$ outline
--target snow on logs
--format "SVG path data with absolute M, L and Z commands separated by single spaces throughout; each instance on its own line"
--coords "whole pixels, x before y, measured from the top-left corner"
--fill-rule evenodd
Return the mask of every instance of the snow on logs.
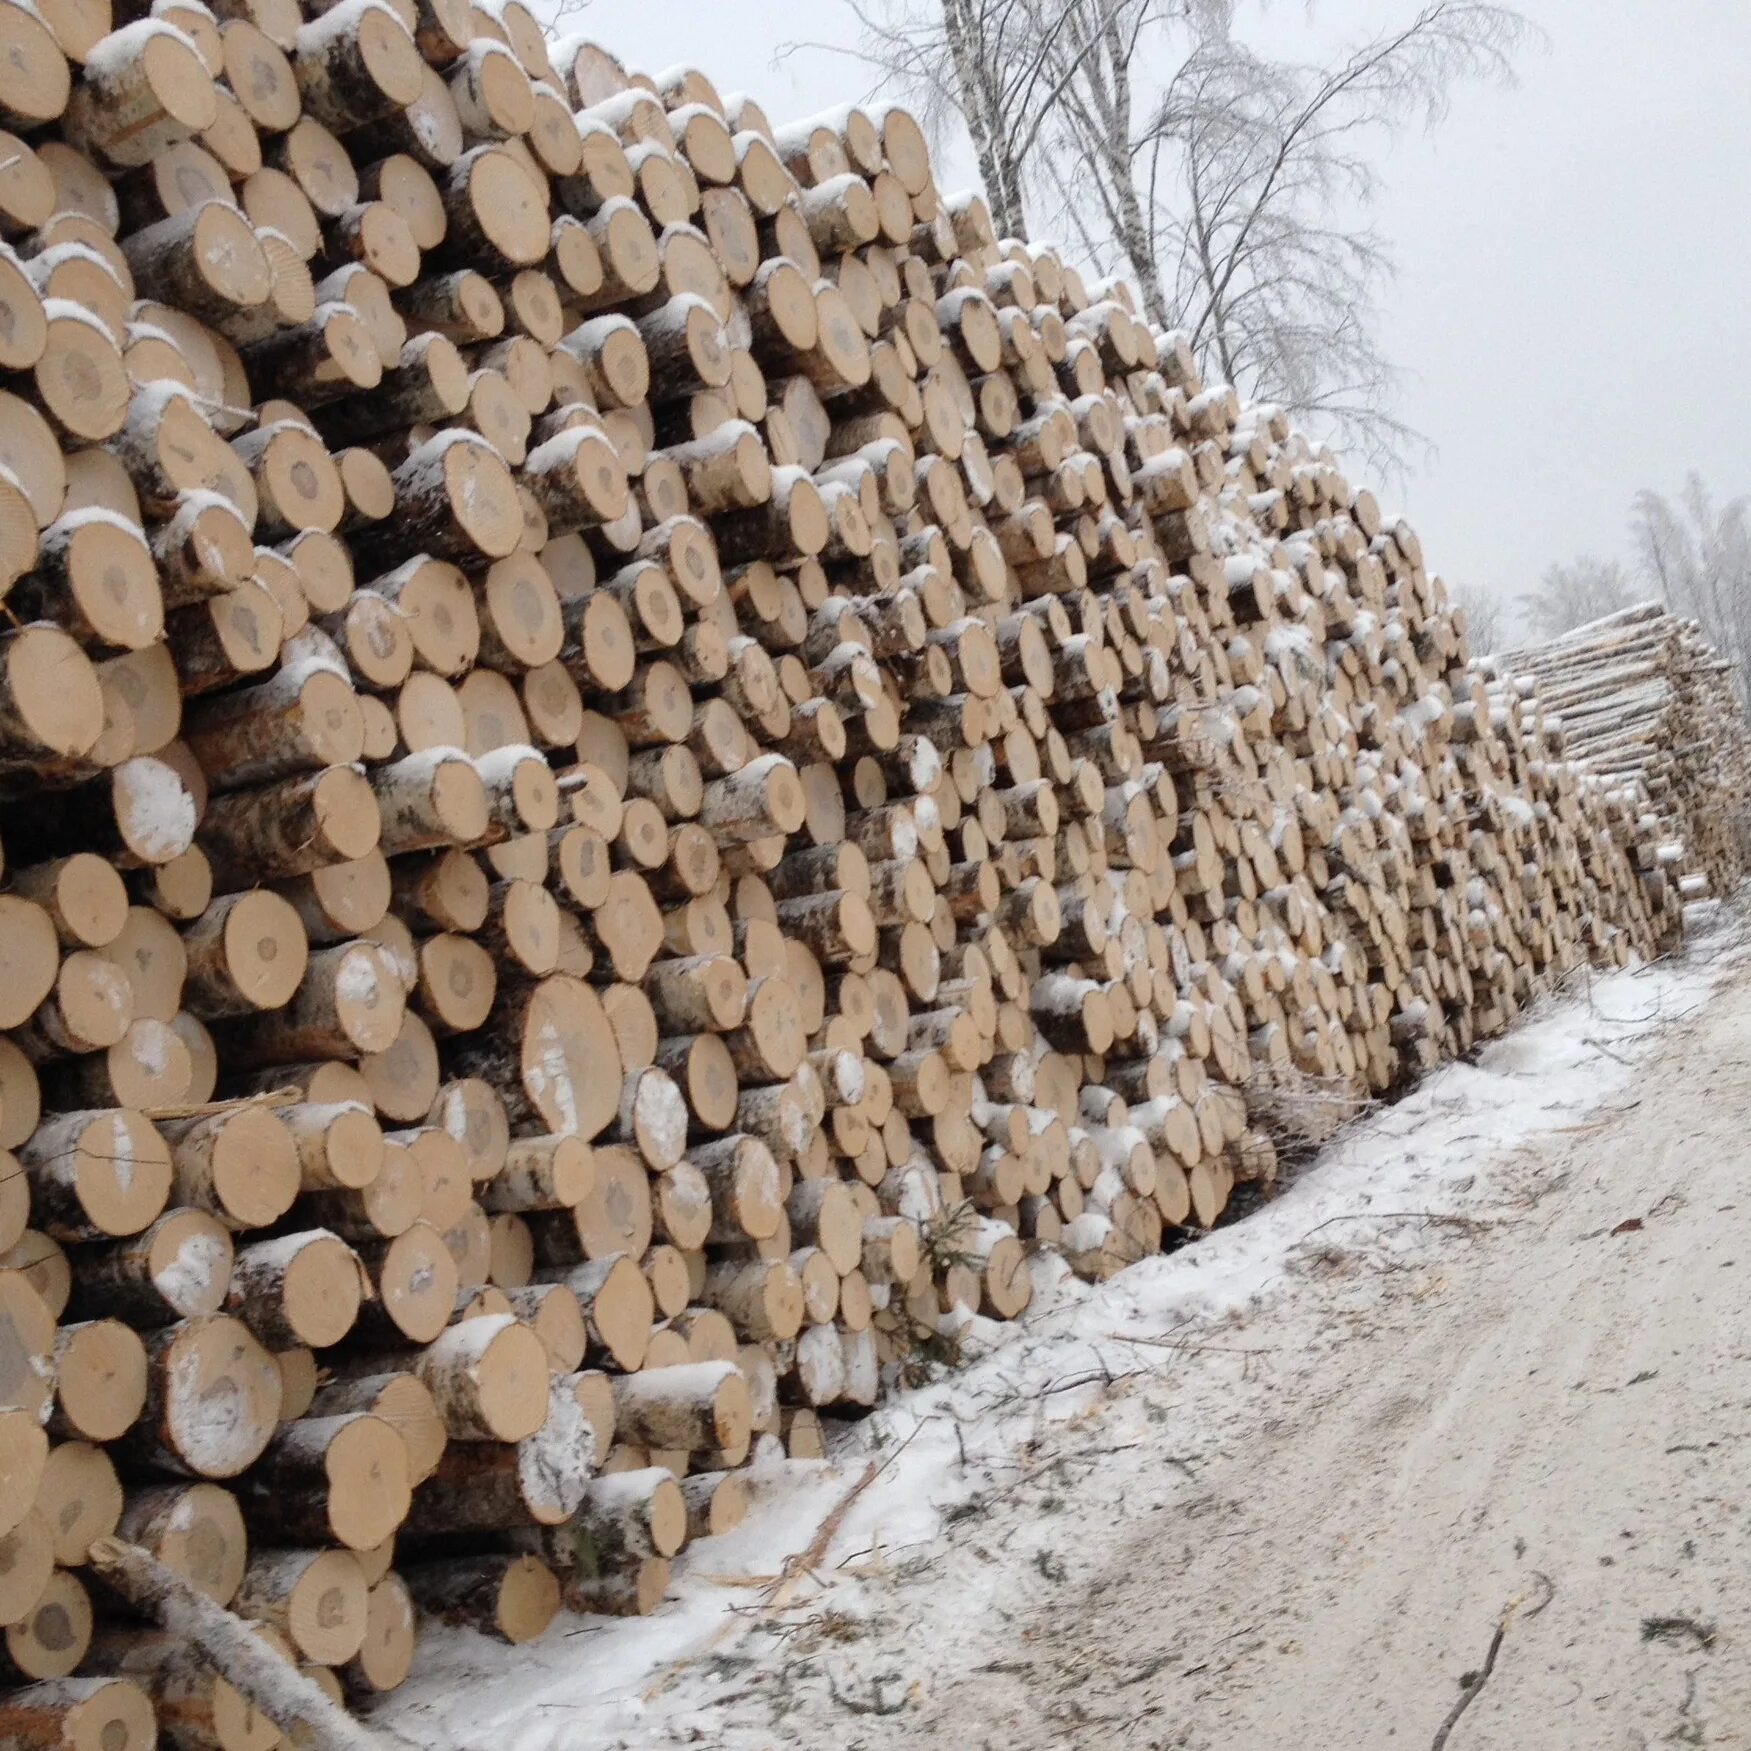
M 522 0 L 161 2 L 113 31 L 105 8 L 12 8 L 0 147 L 0 848 L 0 1623 L 14 1689 L 0 1701 L 0 1746 L 150 1744 L 250 1745 L 400 1684 L 426 1617 L 525 1642 L 560 1610 L 649 1611 L 685 1542 L 735 1525 L 751 1455 L 820 1452 L 823 1412 L 862 1409 L 969 1317 L 1015 1318 L 1051 1270 L 1101 1276 L 1217 1221 L 1234 1192 L 1367 1098 L 1493 1032 L 1574 965 L 1655 950 L 1680 929 L 1675 836 L 1719 888 L 1740 866 L 1696 746 L 1744 746 L 1728 691 L 1692 632 L 1627 620 L 1520 663 L 1545 682 L 1468 669 L 1465 632 L 1414 538 L 1271 408 L 1243 408 L 1117 287 L 1092 288 L 1054 251 L 995 238 L 980 198 L 939 192 L 915 122 L 851 107 L 782 127 L 691 68 L 635 77 L 591 43 L 546 41 Z

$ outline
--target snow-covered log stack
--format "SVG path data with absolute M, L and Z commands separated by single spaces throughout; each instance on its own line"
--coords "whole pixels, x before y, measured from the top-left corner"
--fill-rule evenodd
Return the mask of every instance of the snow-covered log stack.
M 1657 823 L 1657 879 L 1674 883 L 1686 900 L 1730 893 L 1744 877 L 1751 854 L 1751 748 L 1730 665 L 1708 642 L 1697 622 L 1673 615 L 1659 603 L 1649 602 L 1614 613 L 1553 640 L 1485 660 L 1490 672 L 1534 677 L 1546 716 L 1560 719 L 1560 736 L 1552 745 L 1603 780 L 1641 786 Z
M 1090 288 L 1053 250 L 997 241 L 978 196 L 943 197 L 911 118 L 850 108 L 782 127 L 689 69 L 635 79 L 599 47 L 546 43 L 521 0 L 165 1 L 113 30 L 97 6 L 11 7 L 15 50 L 0 74 L 0 368 L 0 747 L 6 796 L 0 947 L 0 1626 L 18 1690 L 0 1705 L 0 1746 L 147 1744 L 264 1746 L 258 1662 L 233 1685 L 95 1578 L 86 1555 L 111 1534 L 162 1562 L 337 1694 L 364 1700 L 401 1682 L 428 1616 L 522 1641 L 558 1609 L 649 1610 L 684 1542 L 735 1524 L 750 1452 L 819 1452 L 821 1410 L 865 1407 L 973 1314 L 1017 1316 L 1053 1255 L 1094 1278 L 1218 1220 L 1238 1180 L 1270 1181 L 1278 1151 L 1493 1030 L 1572 966 L 1653 950 L 1679 920 L 1637 777 L 1579 775 L 1529 687 L 1470 674 L 1464 631 L 1414 539 L 1278 413 L 1202 383 L 1184 342 L 1140 323 L 1124 287 Z M 103 1574 L 152 1575 L 103 1543 Z

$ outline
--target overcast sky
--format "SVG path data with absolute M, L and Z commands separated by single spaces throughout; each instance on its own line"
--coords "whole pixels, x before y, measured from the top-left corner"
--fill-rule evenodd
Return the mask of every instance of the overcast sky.
M 1675 492 L 1693 467 L 1725 498 L 1751 490 L 1751 7 L 1738 0 L 1520 0 L 1550 41 L 1522 57 L 1514 89 L 1462 89 L 1440 130 L 1390 147 L 1375 224 L 1396 249 L 1401 274 L 1384 296 L 1386 351 L 1409 372 L 1397 411 L 1437 446 L 1389 496 L 1416 521 L 1432 563 L 1453 582 L 1512 599 L 1533 586 L 1547 564 L 1585 552 L 1626 556 L 1629 500 L 1644 485 Z M 856 25 L 837 0 L 595 0 L 564 28 L 585 30 L 634 66 L 653 71 L 681 60 L 704 68 L 723 91 L 748 90 L 779 120 L 864 94 L 870 75 L 858 62 L 817 48 L 775 60 L 779 46 L 802 35 L 852 46 Z M 1362 35 L 1411 15 L 1417 0 L 1319 0 L 1311 27 L 1298 0 L 1276 0 L 1273 15 L 1296 40 Z M 963 147 L 958 180 L 971 180 Z

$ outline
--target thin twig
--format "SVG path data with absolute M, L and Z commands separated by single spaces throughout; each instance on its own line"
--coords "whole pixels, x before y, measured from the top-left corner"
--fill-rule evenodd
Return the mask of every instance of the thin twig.
M 1503 1612 L 1493 1635 L 1483 1665 L 1474 1673 L 1468 1674 L 1462 1682 L 1462 1695 L 1452 1708 L 1434 1737 L 1430 1751 L 1443 1751 L 1457 1722 L 1480 1692 L 1492 1672 L 1509 1627 L 1526 1600 L 1523 1595 L 1511 1602 Z M 1549 1576 L 1536 1570 L 1534 1576 L 1542 1591 L 1542 1596 L 1523 1613 L 1529 1619 L 1542 1613 L 1554 1599 L 1555 1587 Z
M 1431 1745 L 1431 1751 L 1443 1751 L 1455 1726 L 1465 1711 L 1480 1692 L 1491 1673 L 1503 1643 L 1508 1625 L 1508 1619 L 1505 1615 L 1496 1626 L 1482 1667 L 1474 1674 L 1468 1675 L 1460 1698 L 1454 1705 L 1438 1730 Z
M 169 1121 L 206 1117 L 251 1107 L 275 1108 L 295 1104 L 299 1098 L 298 1090 L 291 1087 L 281 1087 L 246 1096 L 197 1104 L 156 1107 L 140 1109 L 148 1120 Z
M 754 1615 L 757 1622 L 766 1623 L 786 1606 L 802 1576 L 818 1566 L 854 1502 L 897 1460 L 927 1424 L 923 1418 L 882 1464 L 871 1461 L 855 1484 L 832 1506 L 807 1549 L 785 1562 L 783 1571 L 778 1577 L 761 1579 L 772 1590 Z M 721 1646 L 736 1627 L 732 1619 L 706 1646 L 666 1667 L 643 1693 L 642 1700 L 647 1707 L 678 1675 Z
M 1106 1337 L 1112 1341 L 1198 1353 L 1249 1356 L 1274 1353 L 1271 1348 L 1237 1348 L 1197 1343 L 1168 1336 L 1154 1336 L 1107 1333 Z
M 1349 1221 L 1419 1220 L 1428 1223 L 1444 1223 L 1468 1226 L 1480 1225 L 1474 1219 L 1455 1214 L 1427 1211 L 1384 1211 L 1380 1212 L 1360 1212 L 1337 1215 L 1323 1221 L 1308 1231 L 1297 1244 L 1302 1244 L 1325 1228 L 1338 1223 Z

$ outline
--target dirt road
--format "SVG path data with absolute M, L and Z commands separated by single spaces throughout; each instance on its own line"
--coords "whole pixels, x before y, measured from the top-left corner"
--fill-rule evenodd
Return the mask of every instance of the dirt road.
M 693 1712 L 641 1742 L 872 1750 L 916 1746 L 1155 1751 L 1618 1751 L 1751 1743 L 1751 969 L 1741 959 L 1696 1014 L 1659 1026 L 1606 1109 L 1498 1157 L 1440 1221 L 1407 1212 L 1414 1246 L 1352 1243 L 1341 1220 L 1296 1253 L 1290 1278 L 1235 1327 L 1176 1336 L 1083 1418 L 1045 1433 L 1017 1481 L 957 1514 L 945 1535 L 915 1552 L 877 1552 L 855 1610 L 823 1600 L 786 1616 L 770 1650 L 723 1657 Z M 1441 1736 L 1501 1631 L 1487 1677 Z

